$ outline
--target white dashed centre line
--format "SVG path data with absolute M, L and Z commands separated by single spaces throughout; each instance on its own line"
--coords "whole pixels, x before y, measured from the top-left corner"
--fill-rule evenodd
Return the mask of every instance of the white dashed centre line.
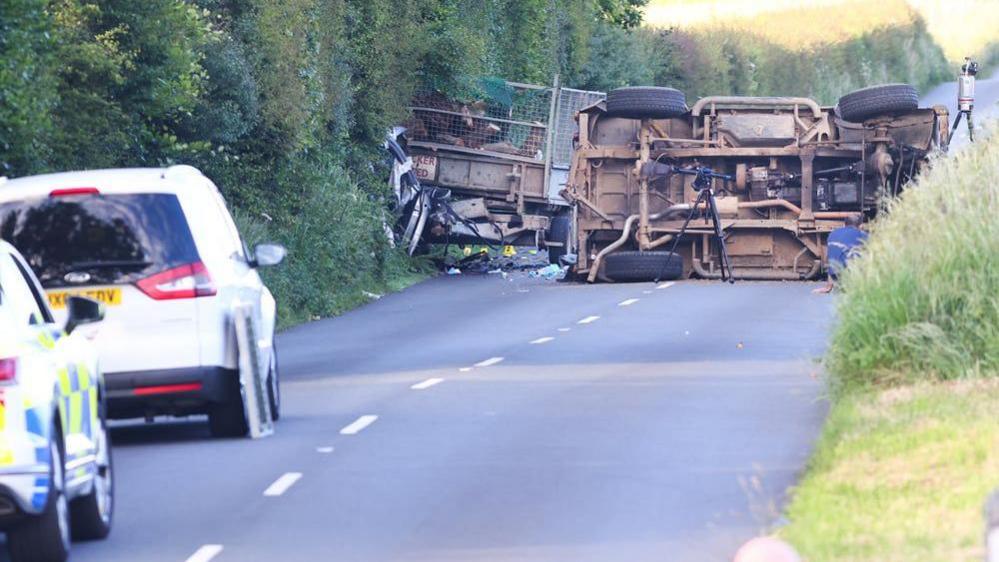
M 639 301 L 639 299 L 637 298 L 631 298 L 623 301 L 618 304 L 618 306 L 629 306 Z
M 578 321 L 577 323 L 583 325 L 591 323 L 599 319 L 601 317 L 599 316 L 588 316 Z
M 345 435 L 353 435 L 358 433 L 373 423 L 378 419 L 378 415 L 362 415 L 355 421 L 340 430 L 340 434 Z
M 459 368 L 459 372 L 468 372 L 472 370 L 472 367 L 461 367 L 463 368 Z
M 334 451 L 334 447 L 330 446 L 322 446 L 315 448 L 318 453 L 328 454 L 333 452 Z
M 486 367 L 497 364 L 505 359 L 502 357 L 492 357 L 482 361 L 473 365 L 476 367 Z
M 675 283 L 676 282 L 668 281 L 670 282 L 666 282 L 662 283 L 655 288 L 658 290 L 665 289 L 670 287 L 674 285 Z
M 208 562 L 220 553 L 222 552 L 224 546 L 216 544 L 202 545 L 194 554 L 187 558 L 185 562 Z
M 413 385 L 410 388 L 414 390 L 423 390 L 431 387 L 444 381 L 444 378 L 429 378 L 429 379 Z
M 267 488 L 263 493 L 264 496 L 280 496 L 286 492 L 290 487 L 302 477 L 302 473 L 290 472 L 282 475 Z
M 567 327 L 561 327 L 563 328 L 558 328 L 557 331 L 562 332 L 569 332 L 571 329 Z
M 552 341 L 556 338 L 553 337 L 547 336 L 546 337 L 542 337 L 531 341 L 529 343 L 533 345 L 537 345 L 547 343 Z

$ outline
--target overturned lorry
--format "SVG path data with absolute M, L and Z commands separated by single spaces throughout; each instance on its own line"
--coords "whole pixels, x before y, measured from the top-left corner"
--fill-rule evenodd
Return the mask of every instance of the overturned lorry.
M 550 258 L 556 262 L 570 244 L 572 209 L 561 196 L 569 173 L 577 111 L 604 98 L 604 94 L 554 86 L 541 86 L 510 82 L 499 79 L 484 79 L 462 96 L 448 96 L 436 91 L 421 92 L 412 100 L 410 120 L 392 133 L 385 144 L 396 160 L 392 181 L 400 205 L 396 236 L 411 254 L 428 244 L 437 243 L 541 246 L 548 249 Z
M 578 137 L 563 198 L 572 204 L 573 219 L 565 258 L 575 274 L 588 280 L 627 281 L 688 277 L 721 278 L 726 260 L 735 279 L 808 280 L 822 275 L 826 258 L 826 236 L 854 212 L 871 218 L 917 174 L 933 150 L 947 148 L 949 119 L 945 107 L 919 108 L 916 91 L 909 85 L 892 84 L 862 89 L 842 97 L 836 107 L 823 107 L 808 98 L 705 96 L 688 108 L 683 92 L 668 88 L 636 87 L 613 90 L 605 99 L 578 112 Z M 710 201 L 697 195 L 709 187 Z

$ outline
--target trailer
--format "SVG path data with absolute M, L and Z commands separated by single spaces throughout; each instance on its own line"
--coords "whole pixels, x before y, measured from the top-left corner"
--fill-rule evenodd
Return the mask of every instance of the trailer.
M 702 98 L 688 108 L 684 94 L 672 88 L 636 87 L 618 89 L 578 113 L 578 138 L 568 181 L 561 194 L 574 208 L 568 254 L 574 274 L 589 281 L 627 281 L 694 277 L 712 279 L 723 277 L 725 256 L 735 279 L 805 280 L 818 278 L 826 270 L 826 237 L 854 212 L 871 219 L 916 176 L 932 152 L 946 148 L 948 141 L 948 115 L 945 107 L 919 108 L 916 90 L 905 84 L 891 84 L 863 89 L 844 96 L 835 107 L 823 107 L 809 98 L 714 96 Z M 695 204 L 703 188 L 710 187 L 712 196 Z
M 412 101 L 411 118 L 391 135 L 386 144 L 396 157 L 392 181 L 399 201 L 397 236 L 412 254 L 429 243 L 528 245 L 548 249 L 550 258 L 556 263 L 570 244 L 571 206 L 560 194 L 566 186 L 572 155 L 576 112 L 604 98 L 606 94 L 560 87 L 556 78 L 554 86 L 540 86 L 486 78 L 473 91 L 457 98 L 434 91 L 419 92 Z

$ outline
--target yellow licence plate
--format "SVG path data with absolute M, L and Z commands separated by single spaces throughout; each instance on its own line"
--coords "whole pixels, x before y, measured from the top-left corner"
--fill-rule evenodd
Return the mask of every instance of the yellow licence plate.
M 122 296 L 121 288 L 113 287 L 107 288 L 99 288 L 78 290 L 56 291 L 49 291 L 47 295 L 50 307 L 54 309 L 58 309 L 65 308 L 69 296 L 80 296 L 87 297 L 110 306 L 117 306 L 121 304 Z

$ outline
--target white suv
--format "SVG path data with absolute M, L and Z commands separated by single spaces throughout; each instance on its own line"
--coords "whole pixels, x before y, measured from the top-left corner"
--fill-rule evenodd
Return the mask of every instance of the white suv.
M 267 386 L 274 419 L 279 415 L 280 399 L 276 352 L 273 345 L 275 302 L 255 268 L 280 263 L 286 250 L 275 244 L 259 244 L 251 254 L 245 247 L 218 188 L 199 171 L 191 166 L 175 166 L 163 169 L 125 169 L 72 172 L 28 177 L 0 182 L 0 237 L 19 248 L 45 288 L 54 314 L 62 320 L 68 295 L 83 295 L 107 304 L 105 322 L 80 328 L 97 343 L 106 382 L 109 418 L 126 418 L 207 413 L 214 436 L 244 436 L 248 430 L 238 375 L 239 353 L 234 324 L 234 307 L 249 304 L 253 311 L 259 357 L 269 362 Z

